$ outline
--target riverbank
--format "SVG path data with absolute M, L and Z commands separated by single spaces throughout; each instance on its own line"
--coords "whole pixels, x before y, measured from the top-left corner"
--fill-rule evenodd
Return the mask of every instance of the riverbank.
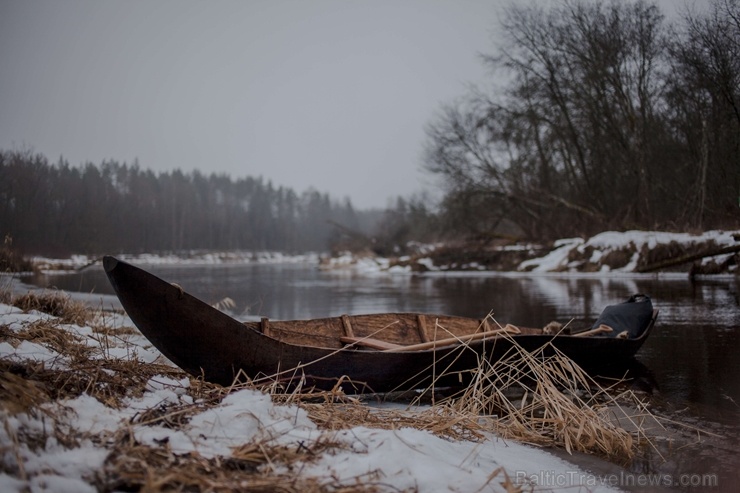
M 506 428 L 506 419 L 462 411 L 449 405 L 420 406 L 414 403 L 388 407 L 337 392 L 313 394 L 287 393 L 248 386 L 220 387 L 189 377 L 161 356 L 122 313 L 96 311 L 69 300 L 63 292 L 17 296 L 4 293 L 0 305 L 0 408 L 4 426 L 0 430 L 0 490 L 5 491 L 109 491 L 130 490 L 165 491 L 183 489 L 195 491 L 396 491 L 421 492 L 446 491 L 613 491 L 617 488 L 665 487 L 671 478 L 631 473 L 616 466 L 581 467 L 540 447 L 519 443 Z M 603 394 L 582 408 L 587 421 L 579 421 L 580 410 L 569 408 L 556 433 L 544 435 L 542 444 L 575 450 L 591 441 L 585 433 L 595 432 L 593 445 L 624 460 L 638 443 L 645 445 L 645 428 L 626 429 L 612 422 L 615 409 L 623 409 L 622 420 L 635 411 L 643 421 L 646 409 L 623 407 Z M 571 441 L 557 445 L 558 432 Z M 528 443 L 540 440 L 528 431 Z
M 429 245 L 419 244 L 409 245 L 410 254 L 392 257 L 381 257 L 368 252 L 339 252 L 333 255 L 314 253 L 298 254 L 264 251 L 190 251 L 160 254 L 120 254 L 117 258 L 141 265 L 220 265 L 258 263 L 263 264 L 297 263 L 314 264 L 325 270 L 350 270 L 363 274 L 402 274 L 464 272 L 549 273 L 598 275 L 648 273 L 684 274 L 691 276 L 714 275 L 738 275 L 740 271 L 740 230 L 726 231 L 709 231 L 697 234 L 650 231 L 604 232 L 589 238 L 566 238 L 547 244 L 521 243 L 476 244 L 466 243 L 457 244 L 451 243 Z M 101 257 L 85 255 L 74 255 L 67 258 L 30 257 L 25 259 L 26 268 L 44 273 L 80 270 L 99 261 Z
M 323 261 L 322 267 L 326 269 L 354 269 L 364 272 L 416 273 L 435 272 L 470 272 L 571 273 L 602 275 L 661 272 L 684 273 L 691 276 L 724 274 L 737 275 L 740 271 L 740 231 L 709 231 L 699 234 L 658 232 L 652 231 L 603 232 L 590 238 L 564 238 L 548 245 L 514 243 L 482 245 L 461 244 L 417 245 L 412 254 L 394 258 L 380 258 L 370 255 L 343 254 Z

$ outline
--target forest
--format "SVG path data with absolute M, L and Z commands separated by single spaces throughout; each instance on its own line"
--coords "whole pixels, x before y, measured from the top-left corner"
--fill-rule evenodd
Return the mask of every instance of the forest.
M 26 152 L 0 151 L 0 233 L 13 240 L 13 248 L 28 254 L 67 255 L 74 253 L 132 253 L 195 250 L 271 250 L 291 252 L 324 251 L 338 232 L 333 222 L 349 229 L 361 227 L 362 220 L 374 214 L 356 212 L 349 201 L 333 202 L 328 195 L 311 190 L 299 195 L 292 190 L 274 186 L 260 178 L 233 179 L 224 175 L 213 174 L 206 176 L 197 171 L 187 174 L 177 170 L 158 174 L 135 165 L 106 162 L 75 167 L 62 160 L 53 166 L 43 155 Z
M 346 248 L 371 248 L 383 254 L 402 251 L 410 241 L 474 240 L 485 244 L 500 237 L 542 241 L 593 234 L 605 230 L 648 229 L 686 231 L 740 227 L 740 0 L 711 0 L 700 10 L 685 9 L 669 22 L 655 4 L 641 0 L 619 1 L 566 0 L 554 3 L 511 4 L 493 30 L 495 51 L 480 56 L 490 73 L 490 86 L 474 88 L 442 107 L 426 127 L 422 169 L 438 182 L 442 198 L 434 202 L 425 195 L 401 197 L 385 211 L 356 211 L 348 199 L 337 200 L 312 189 L 300 194 L 260 178 L 236 178 L 214 174 L 152 171 L 113 161 L 72 166 L 61 158 L 56 164 L 31 151 L 0 151 L 0 233 L 21 252 L 47 254 L 183 251 L 192 249 L 312 251 Z

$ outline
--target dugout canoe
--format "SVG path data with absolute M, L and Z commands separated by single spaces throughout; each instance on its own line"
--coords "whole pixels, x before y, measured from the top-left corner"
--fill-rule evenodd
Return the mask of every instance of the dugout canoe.
M 607 307 L 591 327 L 579 333 L 567 334 L 556 328 L 553 334 L 545 328 L 526 328 L 509 324 L 502 326 L 487 316 L 478 319 L 453 316 L 410 313 L 369 314 L 307 320 L 283 321 L 266 319 L 242 322 L 185 292 L 180 286 L 166 281 L 138 267 L 107 255 L 103 262 L 105 271 L 123 307 L 135 325 L 159 351 L 186 372 L 214 383 L 229 385 L 237 379 L 260 381 L 276 381 L 288 387 L 300 385 L 330 390 L 339 383 L 347 393 L 382 392 L 464 384 L 482 356 L 491 360 L 503 357 L 515 344 L 531 352 L 546 346 L 545 355 L 559 350 L 582 366 L 625 361 L 633 357 L 650 333 L 658 313 L 647 296 L 635 295 L 625 302 Z

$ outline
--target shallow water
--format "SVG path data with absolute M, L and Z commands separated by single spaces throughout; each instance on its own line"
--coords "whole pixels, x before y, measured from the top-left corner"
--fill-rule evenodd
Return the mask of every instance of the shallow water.
M 717 474 L 719 485 L 707 491 L 735 491 L 735 484 L 740 481 L 740 456 L 738 450 L 740 431 L 740 297 L 737 278 L 691 281 L 685 278 L 637 277 L 585 278 L 548 276 L 488 275 L 362 276 L 343 271 L 324 272 L 311 265 L 282 264 L 278 265 L 155 266 L 146 268 L 211 304 L 229 296 L 236 304 L 235 316 L 242 319 L 265 316 L 275 319 L 296 319 L 378 312 L 420 312 L 458 315 L 482 318 L 490 312 L 501 323 L 509 322 L 525 326 L 541 326 L 552 320 L 583 325 L 596 318 L 605 305 L 622 302 L 633 293 L 646 293 L 661 312 L 655 329 L 638 354 L 633 369 L 633 389 L 646 391 L 653 409 L 682 424 L 672 431 L 676 440 L 663 442 L 630 467 L 637 472 L 679 474 Z M 75 274 L 40 276 L 33 279 L 34 284 L 67 290 L 101 294 L 113 292 L 100 267 L 94 267 Z M 704 487 L 687 485 L 679 490 L 704 491 Z M 719 438 L 695 430 L 685 425 L 712 432 Z

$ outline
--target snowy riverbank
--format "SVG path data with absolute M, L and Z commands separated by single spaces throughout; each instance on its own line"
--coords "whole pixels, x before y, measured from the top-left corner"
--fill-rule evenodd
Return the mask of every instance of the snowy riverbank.
M 121 254 L 119 258 L 139 265 L 220 265 L 254 263 L 269 264 L 299 263 L 317 265 L 324 270 L 351 270 L 357 273 L 370 275 L 387 273 L 394 274 L 467 272 L 547 273 L 597 275 L 646 273 L 650 272 L 707 275 L 725 274 L 736 275 L 740 272 L 740 230 L 727 231 L 709 231 L 699 234 L 650 231 L 604 232 L 589 238 L 569 238 L 559 240 L 549 245 L 525 244 L 509 244 L 480 247 L 440 245 L 414 245 L 413 254 L 396 257 L 382 257 L 367 253 L 361 254 L 346 252 L 331 256 L 314 253 L 294 255 L 277 252 L 232 251 L 224 252 L 179 252 L 175 254 Z M 79 269 L 96 262 L 100 258 L 83 255 L 75 255 L 65 259 L 34 257 L 30 259 L 36 270 L 43 272 L 61 272 Z
M 23 310 L 9 304 L 0 304 L 0 385 L 3 391 L 0 401 L 0 492 L 67 492 L 120 491 L 141 488 L 151 492 L 186 486 L 196 491 L 225 491 L 272 486 L 289 491 L 387 491 L 429 492 L 444 491 L 530 491 L 613 491 L 616 486 L 633 486 L 648 479 L 618 470 L 606 475 L 589 472 L 542 449 L 502 439 L 483 428 L 472 434 L 459 431 L 451 419 L 440 420 L 430 408 L 396 408 L 388 419 L 369 419 L 376 413 L 388 411 L 339 396 L 339 404 L 319 407 L 324 416 L 318 419 L 311 407 L 277 403 L 271 396 L 255 389 L 220 389 L 190 378 L 167 362 L 135 328 L 125 315 L 106 312 L 92 315 L 89 311 L 54 316 L 34 310 Z M 339 426 L 345 402 L 359 410 L 364 419 L 351 425 Z
M 235 251 L 209 252 L 191 251 L 174 254 L 124 254 L 116 255 L 119 259 L 141 265 L 219 265 L 257 263 L 262 264 L 276 264 L 297 263 L 318 264 L 320 257 L 318 253 L 295 254 L 291 255 L 279 252 L 263 251 Z M 82 255 L 74 255 L 67 258 L 52 258 L 36 256 L 29 259 L 35 269 L 41 272 L 61 272 L 82 269 L 99 261 L 101 257 Z
M 325 260 L 321 266 L 325 269 L 351 269 L 368 274 L 384 272 L 399 274 L 404 273 L 486 272 L 582 274 L 590 275 L 631 274 L 646 272 L 671 272 L 705 274 L 737 274 L 740 256 L 740 230 L 734 231 L 710 231 L 700 234 L 653 232 L 649 231 L 603 232 L 588 239 L 578 238 L 561 239 L 551 245 L 515 244 L 492 246 L 475 250 L 456 251 L 448 245 L 421 246 L 415 254 L 392 259 L 346 254 Z

